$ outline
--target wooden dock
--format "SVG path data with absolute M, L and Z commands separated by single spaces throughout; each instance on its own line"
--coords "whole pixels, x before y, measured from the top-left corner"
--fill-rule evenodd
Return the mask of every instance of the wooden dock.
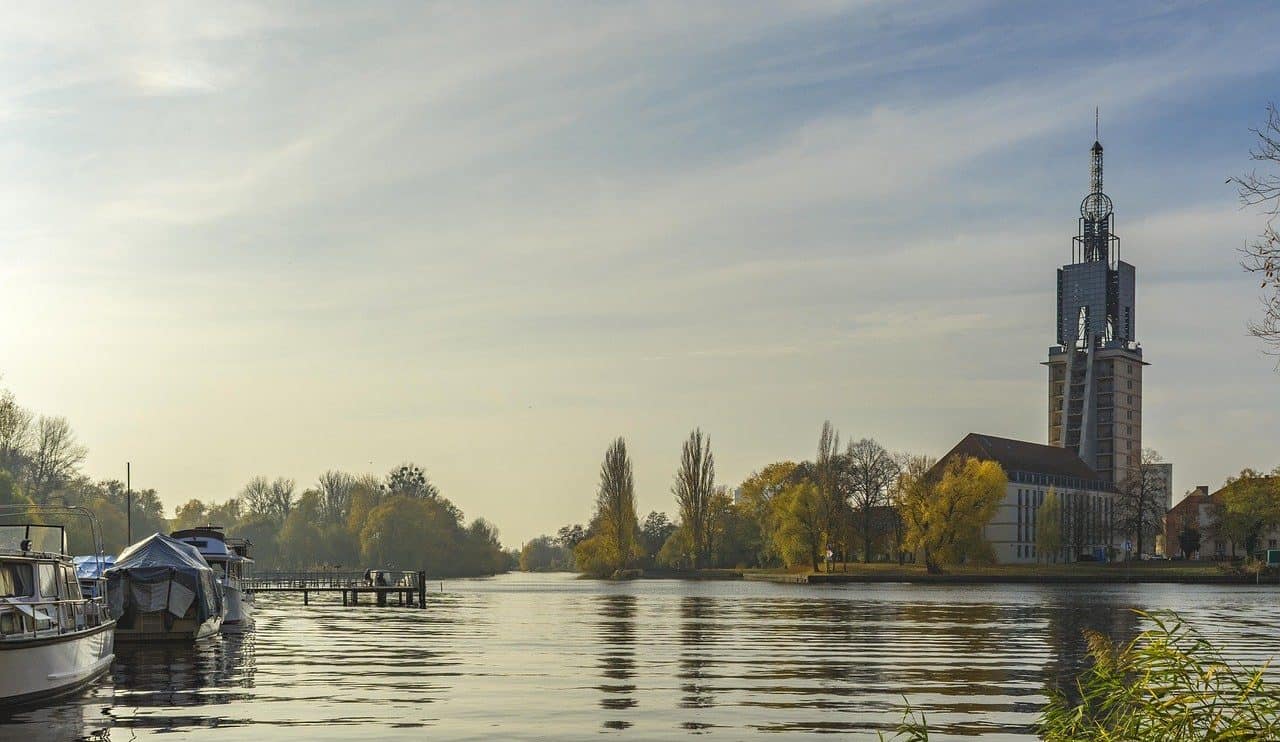
M 246 590 L 251 593 L 302 593 L 304 605 L 309 605 L 310 594 L 341 594 L 342 606 L 359 606 L 361 596 L 372 596 L 372 605 L 382 606 L 393 605 L 426 608 L 426 575 L 425 571 L 411 572 L 379 571 L 371 582 L 363 572 L 324 572 L 267 572 L 248 578 Z

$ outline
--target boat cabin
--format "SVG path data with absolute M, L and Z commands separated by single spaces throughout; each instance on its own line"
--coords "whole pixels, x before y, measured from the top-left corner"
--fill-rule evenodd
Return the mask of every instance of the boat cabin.
M 170 534 L 171 538 L 194 546 L 215 571 L 222 584 L 239 584 L 247 578 L 253 561 L 247 554 L 251 542 L 241 538 L 226 538 L 221 526 L 207 525 L 201 527 L 176 531 Z
M 55 636 L 96 627 L 109 620 L 104 600 L 84 596 L 74 563 L 67 553 L 65 528 L 59 525 L 20 524 L 0 526 L 0 641 Z

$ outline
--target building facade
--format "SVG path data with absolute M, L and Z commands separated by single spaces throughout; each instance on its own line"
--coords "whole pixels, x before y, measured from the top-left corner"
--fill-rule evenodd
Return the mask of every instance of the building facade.
M 1246 556 L 1245 547 L 1215 533 L 1216 507 L 1221 504 L 1229 485 L 1210 494 L 1208 486 L 1201 485 L 1189 493 L 1167 512 L 1164 520 L 1166 552 L 1169 556 L 1178 555 L 1191 559 L 1227 559 Z M 1260 550 L 1280 548 L 1280 529 L 1273 529 L 1259 535 L 1259 542 L 1255 548 Z M 1181 533 L 1189 528 L 1199 532 L 1199 548 L 1187 553 L 1182 550 Z M 1267 480 L 1280 489 L 1280 480 L 1268 476 Z
M 1151 472 L 1151 478 L 1158 489 L 1157 498 L 1163 505 L 1164 511 L 1169 511 L 1173 506 L 1172 496 L 1173 492 L 1173 464 L 1168 462 L 1161 462 L 1147 465 Z
M 1092 469 L 1075 453 L 1064 448 L 975 433 L 970 433 L 938 461 L 937 467 L 945 467 L 952 458 L 967 457 L 998 462 L 1008 477 L 1005 496 L 996 513 L 984 530 L 984 536 L 993 549 L 998 563 L 1024 563 L 1076 561 L 1083 557 L 1099 560 L 1110 559 L 1116 544 L 1114 521 L 1116 492 L 1113 483 Z M 1060 533 L 1062 548 L 1055 554 L 1039 554 L 1037 540 L 1045 498 L 1051 489 L 1055 492 L 1061 508 Z
M 1119 258 L 1119 240 L 1113 230 L 1114 217 L 1111 199 L 1103 192 L 1103 147 L 1097 140 L 1091 149 L 1091 190 L 1081 203 L 1077 237 L 1073 238 L 1072 262 L 1058 269 L 1056 345 L 1050 347 L 1048 357 L 1048 444 L 1069 449 L 1112 485 L 1120 483 L 1140 461 L 1142 448 L 1142 373 L 1144 365 L 1141 346 L 1136 342 L 1136 269 Z

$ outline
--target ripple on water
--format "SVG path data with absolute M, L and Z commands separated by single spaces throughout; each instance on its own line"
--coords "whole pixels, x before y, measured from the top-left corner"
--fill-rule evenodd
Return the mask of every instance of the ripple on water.
M 609 584 L 556 575 L 510 575 L 490 580 L 447 581 L 428 609 L 342 605 L 263 595 L 254 634 L 216 638 L 194 647 L 174 645 L 121 646 L 108 678 L 80 696 L 50 707 L 0 717 L 0 737 L 30 740 L 167 738 L 266 739 L 469 739 L 518 738 L 593 739 L 604 733 L 647 739 L 702 735 L 732 739 L 757 732 L 788 737 L 824 732 L 866 737 L 897 724 L 905 699 L 927 714 L 938 738 L 1026 739 L 1048 685 L 1070 677 L 1084 662 L 1083 630 L 1089 629 L 1127 640 L 1142 628 L 1134 609 L 1176 608 L 1238 659 L 1256 664 L 1272 656 L 1275 634 L 1269 615 L 1275 592 L 1242 587 L 1090 586 L 1087 592 L 1064 586 L 813 586 L 655 581 Z

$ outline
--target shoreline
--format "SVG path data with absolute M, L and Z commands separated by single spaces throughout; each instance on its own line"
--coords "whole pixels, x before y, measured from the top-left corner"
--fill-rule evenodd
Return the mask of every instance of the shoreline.
M 741 579 L 784 584 L 834 585 L 843 584 L 930 584 L 953 585 L 1002 584 L 1189 584 L 1250 586 L 1280 588 L 1273 577 L 1258 583 L 1252 575 L 1223 575 L 1134 574 L 1128 575 L 1070 574 L 938 574 L 883 573 L 843 574 L 839 573 L 789 574 L 745 573 Z
M 944 574 L 929 574 L 922 569 L 885 564 L 859 565 L 846 572 L 789 572 L 774 570 L 724 568 L 697 570 L 649 569 L 625 578 L 593 577 L 577 572 L 578 579 L 601 579 L 607 581 L 650 580 L 713 581 L 747 581 L 794 585 L 891 584 L 955 585 L 1008 584 L 1036 585 L 1103 584 L 1163 584 L 1248 586 L 1280 588 L 1280 575 L 1263 575 L 1260 582 L 1255 575 L 1226 573 L 1211 563 L 1191 565 L 1131 566 L 1127 569 L 1119 565 L 1097 566 L 1059 565 L 1031 567 L 1005 565 L 958 567 Z

